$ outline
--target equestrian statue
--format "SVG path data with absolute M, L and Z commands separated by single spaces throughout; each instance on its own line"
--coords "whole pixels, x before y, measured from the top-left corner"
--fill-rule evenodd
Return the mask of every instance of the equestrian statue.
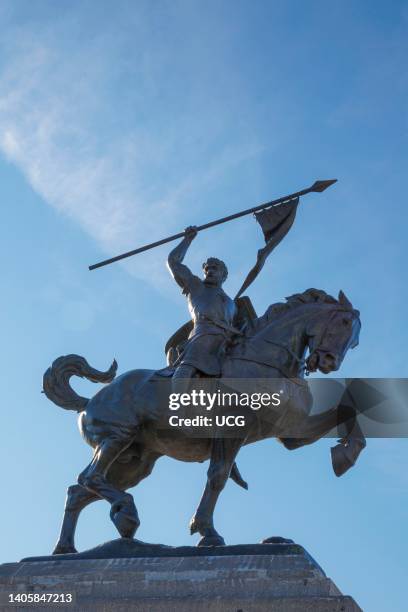
M 235 463 L 240 447 L 274 437 L 290 450 L 311 444 L 343 424 L 347 432 L 331 450 L 333 468 L 337 476 L 344 474 L 355 462 L 365 443 L 353 406 L 341 402 L 317 414 L 311 414 L 314 401 L 304 375 L 318 371 L 324 374 L 338 371 L 348 350 L 358 345 L 361 325 L 360 314 L 341 290 L 336 298 L 322 290 L 312 289 L 288 297 L 285 302 L 271 304 L 262 316 L 257 316 L 249 298 L 241 295 L 258 274 L 269 254 L 287 233 L 293 222 L 300 196 L 311 191 L 322 191 L 335 181 L 318 181 L 310 188 L 244 212 L 254 212 L 264 234 L 266 244 L 258 253 L 257 261 L 233 300 L 221 288 L 228 274 L 225 263 L 212 256 L 203 265 L 204 279 L 195 276 L 183 262 L 187 250 L 199 231 L 243 214 L 237 214 L 200 227 L 191 226 L 174 237 L 183 239 L 170 253 L 167 264 L 173 277 L 187 298 L 191 319 L 166 343 L 167 367 L 160 370 L 134 369 L 116 377 L 116 360 L 106 372 L 95 370 L 83 357 L 74 354 L 59 357 L 44 374 L 43 389 L 47 397 L 60 407 L 77 412 L 80 434 L 93 449 L 93 459 L 68 489 L 62 527 L 54 554 L 75 553 L 74 535 L 80 513 L 90 503 L 102 499 L 110 503 L 110 517 L 122 538 L 133 538 L 139 525 L 138 513 L 132 496 L 128 491 L 151 473 L 156 461 L 164 455 L 185 462 L 209 462 L 204 492 L 190 523 L 191 534 L 200 533 L 199 546 L 224 546 L 224 540 L 214 527 L 213 515 L 218 498 L 229 477 L 242 487 L 248 488 Z M 244 425 L 228 435 L 191 435 L 188 428 L 169 426 L 169 393 L 186 393 L 199 381 L 242 384 L 281 392 L 280 406 L 245 410 Z M 73 375 L 106 385 L 90 399 L 78 395 L 69 384 Z M 92 266 L 97 267 L 151 247 L 149 246 Z

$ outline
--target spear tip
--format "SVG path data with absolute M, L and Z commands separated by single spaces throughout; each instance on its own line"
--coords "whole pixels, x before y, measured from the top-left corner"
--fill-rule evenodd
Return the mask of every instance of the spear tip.
M 329 180 L 321 180 L 315 181 L 315 183 L 311 186 L 310 191 L 317 192 L 322 192 L 332 185 L 337 182 L 337 179 L 331 179 Z

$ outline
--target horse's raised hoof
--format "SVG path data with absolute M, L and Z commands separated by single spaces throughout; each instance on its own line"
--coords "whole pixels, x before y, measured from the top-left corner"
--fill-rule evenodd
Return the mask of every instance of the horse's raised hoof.
M 197 545 L 198 547 L 211 546 L 225 546 L 225 542 L 223 538 L 219 535 L 215 535 L 211 536 L 203 536 L 200 540 Z
M 337 444 L 337 445 L 331 448 L 332 467 L 334 472 L 337 477 L 344 475 L 353 465 L 348 457 L 346 452 L 346 448 L 341 444 Z
M 331 448 L 331 452 L 332 464 L 335 474 L 339 477 L 346 473 L 349 469 L 355 465 L 358 457 L 365 446 L 365 441 L 357 439 L 349 439 L 346 444 L 340 443 Z
M 55 548 L 52 553 L 52 555 L 67 554 L 76 553 L 78 552 L 74 546 L 64 545 L 57 544 Z
M 131 539 L 133 538 L 140 524 L 137 511 L 131 496 L 127 494 L 127 496 L 113 503 L 110 512 L 110 516 L 121 537 Z

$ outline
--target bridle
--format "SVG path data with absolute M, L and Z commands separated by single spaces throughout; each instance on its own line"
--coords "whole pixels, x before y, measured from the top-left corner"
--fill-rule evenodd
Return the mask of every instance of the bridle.
M 329 329 L 330 324 L 334 318 L 337 313 L 342 312 L 352 312 L 352 309 L 342 308 L 334 308 L 327 320 L 325 327 L 323 328 L 317 341 L 313 343 L 317 345 L 317 348 L 309 349 L 310 353 L 308 357 L 305 361 L 305 375 L 309 376 L 311 371 L 308 368 L 308 363 L 314 353 L 325 352 L 330 352 L 329 348 L 325 348 L 323 342 L 327 333 Z
M 310 353 L 307 358 L 300 358 L 287 346 L 278 342 L 265 339 L 264 341 L 279 347 L 285 350 L 299 366 L 299 371 L 304 370 L 305 375 L 309 376 L 311 372 L 308 368 L 308 363 L 314 353 L 325 352 L 330 352 L 329 348 L 324 348 L 323 342 L 328 332 L 331 323 L 335 316 L 339 312 L 352 312 L 352 310 L 347 308 L 337 307 L 332 311 L 328 317 L 325 325 L 322 329 L 319 336 L 317 336 L 318 340 L 313 343 L 319 348 L 309 349 Z M 230 359 L 237 359 L 247 361 L 255 361 L 260 364 L 272 367 L 270 363 L 259 361 L 252 359 L 246 359 L 242 356 L 230 356 Z M 285 378 L 293 378 L 287 372 L 283 372 L 279 367 L 273 366 L 276 369 L 280 371 Z M 252 336 L 245 336 L 248 338 Z
M 299 366 L 299 370 L 304 370 L 305 376 L 309 376 L 311 372 L 308 367 L 309 361 L 314 353 L 325 352 L 330 352 L 329 348 L 324 348 L 324 340 L 328 332 L 331 323 L 335 316 L 339 312 L 350 312 L 350 309 L 342 308 L 335 308 L 327 319 L 326 323 L 317 339 L 314 343 L 318 348 L 309 349 L 310 353 L 308 357 L 301 359 L 287 346 L 274 341 L 266 340 L 268 343 L 273 344 L 282 348 L 288 352 L 292 359 L 297 362 Z

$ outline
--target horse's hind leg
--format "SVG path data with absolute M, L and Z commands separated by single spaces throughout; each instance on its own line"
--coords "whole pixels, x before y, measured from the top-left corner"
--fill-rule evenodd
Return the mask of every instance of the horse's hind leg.
M 80 485 L 76 484 L 68 487 L 64 516 L 60 534 L 58 542 L 54 550 L 53 554 L 76 553 L 74 542 L 74 537 L 77 523 L 80 513 L 86 506 L 95 501 L 100 499 L 99 495 L 92 492 Z M 140 481 L 148 476 L 151 472 L 155 462 L 160 455 L 154 452 L 146 452 L 139 457 L 135 457 L 124 464 L 122 462 L 116 461 L 112 464 L 107 475 L 110 482 L 121 483 L 120 486 L 126 489 L 137 485 Z
M 136 508 L 132 496 L 124 491 L 115 487 L 107 480 L 106 476 L 110 467 L 115 460 L 132 442 L 132 438 L 127 436 L 113 437 L 106 439 L 96 448 L 92 462 L 89 465 L 78 477 L 78 483 L 96 495 L 108 501 L 111 505 L 110 517 L 122 537 L 132 538 L 140 524 Z
M 100 499 L 98 495 L 88 490 L 80 485 L 76 484 L 68 487 L 65 507 L 63 521 L 58 541 L 52 554 L 76 553 L 74 542 L 74 537 L 77 523 L 80 512 L 89 504 L 98 499 Z

